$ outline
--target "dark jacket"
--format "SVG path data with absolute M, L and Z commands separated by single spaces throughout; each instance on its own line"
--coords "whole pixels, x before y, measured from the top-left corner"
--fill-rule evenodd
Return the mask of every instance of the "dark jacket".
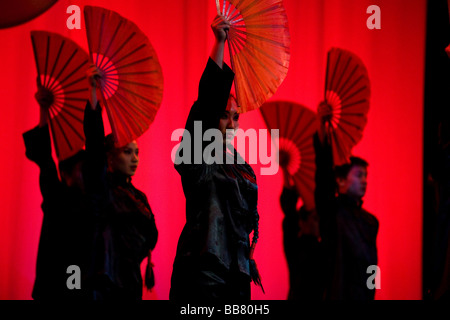
M 143 260 L 156 245 L 158 234 L 154 217 L 145 194 L 134 187 L 129 179 L 123 175 L 107 172 L 107 166 L 104 139 L 104 130 L 100 105 L 93 111 L 88 103 L 85 113 L 84 126 L 87 156 L 86 183 L 91 212 L 95 218 L 95 232 L 93 258 L 91 272 L 94 285 L 95 299 L 125 299 L 138 300 L 142 299 L 142 290 L 143 284 L 140 265 Z
M 36 300 L 87 299 L 88 295 L 85 282 L 92 232 L 91 228 L 92 222 L 87 212 L 86 197 L 79 188 L 74 187 L 70 188 L 59 180 L 57 170 L 51 154 L 51 144 L 48 125 L 41 128 L 37 127 L 23 134 L 27 158 L 36 163 L 40 169 L 39 182 L 43 200 L 42 205 L 43 217 L 36 266 L 36 276 L 32 296 Z M 81 273 L 81 289 L 68 289 L 66 282 L 73 272 L 67 273 L 67 268 L 72 265 L 79 266 Z
M 186 199 L 186 222 L 178 242 L 175 265 L 184 258 L 198 259 L 203 256 L 208 255 L 212 257 L 223 267 L 229 270 L 232 265 L 236 265 L 239 272 L 250 277 L 249 262 L 249 234 L 255 227 L 258 218 L 257 205 L 257 190 L 256 177 L 251 167 L 233 150 L 235 155 L 234 164 L 226 164 L 228 156 L 225 149 L 223 155 L 223 164 L 207 164 L 202 160 L 200 164 L 179 164 L 174 166 L 181 176 L 183 189 Z M 234 75 L 230 68 L 225 63 L 222 69 L 210 58 L 200 81 L 198 98 L 192 107 L 186 123 L 186 129 L 194 140 L 194 121 L 202 121 L 202 133 L 211 128 L 217 129 L 221 114 L 225 111 Z M 242 164 L 235 163 L 239 157 Z M 184 137 L 179 149 L 183 148 Z
M 289 289 L 288 300 L 321 300 L 323 297 L 323 271 L 322 248 L 321 244 L 316 236 L 311 234 L 300 234 L 300 228 L 299 223 L 301 218 L 300 213 L 296 208 L 299 195 L 295 188 L 287 188 L 285 187 L 280 197 L 280 202 L 284 217 L 282 224 L 283 232 L 283 245 L 289 272 Z
M 375 289 L 368 289 L 367 280 L 374 273 L 366 271 L 370 265 L 377 265 L 377 253 L 376 240 L 379 224 L 377 218 L 364 209 L 353 199 L 345 195 L 336 196 L 336 186 L 334 174 L 331 147 L 328 143 L 321 144 L 317 134 L 314 134 L 314 145 L 316 153 L 316 187 L 315 194 L 316 208 L 320 221 L 320 232 L 324 249 L 327 269 L 325 273 L 326 280 L 325 299 L 340 300 L 374 300 Z

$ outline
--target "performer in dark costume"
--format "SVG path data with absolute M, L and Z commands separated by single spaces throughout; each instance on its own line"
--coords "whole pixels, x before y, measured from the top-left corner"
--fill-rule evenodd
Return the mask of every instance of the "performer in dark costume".
M 192 151 L 189 161 L 175 164 L 176 169 L 180 175 L 186 200 L 186 223 L 180 236 L 172 273 L 170 299 L 176 301 L 199 301 L 208 302 L 224 300 L 249 300 L 251 296 L 250 291 L 250 280 L 260 283 L 255 263 L 252 257 L 258 234 L 257 188 L 256 177 L 252 169 L 237 153 L 229 143 L 233 136 L 226 129 L 237 129 L 239 116 L 236 100 L 230 94 L 234 73 L 223 61 L 224 46 L 229 23 L 221 16 L 216 16 L 212 24 L 212 29 L 215 35 L 215 44 L 200 81 L 198 98 L 192 107 L 187 120 L 185 134 L 193 137 L 191 140 L 184 136 L 177 154 L 177 160 L 187 155 L 183 153 Z M 223 146 L 222 163 L 215 162 L 209 165 L 203 158 L 203 153 L 199 155 L 202 159 L 198 164 L 194 162 L 196 149 L 188 141 L 193 140 L 195 121 L 202 126 L 202 134 L 209 129 L 219 129 Z M 252 245 L 249 240 L 249 234 L 254 230 Z M 204 145 L 200 151 L 206 150 Z
M 284 172 L 285 180 L 282 193 L 280 197 L 280 203 L 284 216 L 282 224 L 283 232 L 283 244 L 289 272 L 289 289 L 288 300 L 313 300 L 317 301 L 323 299 L 323 282 L 324 268 L 322 247 L 320 242 L 319 227 L 319 220 L 315 209 L 307 210 L 305 204 L 297 211 L 297 203 L 300 197 L 296 187 L 289 184 L 288 172 Z
M 377 266 L 377 250 L 376 241 L 379 225 L 377 218 L 362 208 L 362 199 L 365 194 L 367 185 L 367 161 L 356 157 L 350 157 L 351 163 L 337 167 L 333 170 L 332 152 L 328 137 L 325 133 L 324 123 L 320 123 L 320 131 L 314 135 L 314 145 L 316 153 L 316 187 L 315 194 L 316 208 L 320 221 L 320 231 L 322 242 L 324 246 L 327 269 L 325 273 L 325 299 L 340 300 L 374 300 L 375 290 L 368 287 L 367 281 L 372 272 L 368 272 L 368 266 Z
M 87 161 L 86 170 L 86 188 L 92 213 L 95 218 L 95 230 L 91 278 L 95 300 L 141 300 L 143 285 L 140 264 L 148 256 L 148 261 L 145 282 L 147 288 L 152 288 L 154 284 L 154 278 L 151 259 L 151 251 L 156 245 L 158 234 L 153 214 L 145 194 L 134 187 L 130 180 L 136 171 L 139 161 L 139 151 L 136 140 L 131 142 L 124 146 L 116 147 L 112 134 L 105 138 L 101 107 L 97 100 L 97 90 L 101 76 L 100 72 L 95 66 L 91 66 L 88 72 L 88 76 L 91 89 L 91 97 L 85 109 L 84 127 L 86 142 Z
M 53 100 L 52 94 L 38 83 L 38 91 L 35 96 L 40 106 L 40 122 L 38 126 L 23 134 L 27 158 L 36 163 L 40 169 L 39 182 L 43 200 L 42 206 L 43 216 L 36 267 L 36 276 L 32 296 L 36 300 L 59 300 L 88 299 L 88 293 L 85 280 L 92 232 L 90 220 L 86 212 L 86 198 L 84 194 L 84 187 L 82 169 L 85 154 L 83 150 L 59 163 L 60 179 L 52 155 L 51 143 L 47 116 L 49 108 Z M 78 266 L 81 273 L 80 281 L 75 288 L 69 289 L 67 282 L 73 271 L 68 272 L 68 266 Z

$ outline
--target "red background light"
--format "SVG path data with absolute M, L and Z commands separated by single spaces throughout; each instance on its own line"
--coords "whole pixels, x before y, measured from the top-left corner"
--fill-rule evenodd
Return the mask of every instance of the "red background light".
M 160 234 L 153 256 L 157 284 L 152 293 L 144 292 L 144 299 L 168 299 L 171 272 L 178 238 L 185 221 L 185 203 L 179 176 L 171 161 L 171 151 L 177 142 L 170 141 L 173 130 L 183 128 L 190 108 L 197 96 L 198 82 L 209 55 L 213 40 L 210 24 L 216 12 L 214 0 L 134 1 L 80 1 L 60 1 L 39 17 L 25 24 L 0 31 L 0 62 L 2 78 L 0 87 L 2 123 L 0 143 L 3 153 L 0 159 L 0 209 L 0 299 L 30 299 L 35 275 L 35 266 L 42 216 L 37 166 L 26 159 L 22 133 L 37 125 L 39 120 L 39 107 L 34 99 L 36 71 L 30 37 L 30 30 L 47 30 L 67 36 L 88 50 L 83 20 L 81 30 L 67 30 L 67 6 L 75 4 L 82 8 L 87 4 L 100 6 L 116 11 L 136 24 L 147 34 L 157 53 L 163 70 L 165 85 L 162 106 L 151 127 L 138 141 L 141 152 L 141 164 L 132 183 L 147 194 Z M 284 0 L 291 36 L 291 60 L 287 77 L 271 100 L 289 100 L 306 105 L 314 110 L 323 97 L 326 53 L 333 46 L 353 51 L 365 62 L 372 85 L 371 107 L 363 139 L 353 151 L 369 161 L 368 189 L 364 206 L 380 220 L 378 243 L 381 289 L 376 292 L 376 299 L 421 299 L 422 267 L 422 199 L 423 99 L 426 1 L 350 0 L 305 1 Z M 281 172 L 273 176 L 260 176 L 260 165 L 253 165 L 259 182 L 260 237 L 255 254 L 266 294 L 252 285 L 252 299 L 286 299 L 288 290 L 288 273 L 282 245 L 281 223 L 283 216 L 279 204 L 282 182 Z M 366 27 L 367 7 L 374 4 L 381 8 L 381 30 L 370 30 Z M 260 112 L 253 111 L 241 116 L 240 128 L 265 128 Z

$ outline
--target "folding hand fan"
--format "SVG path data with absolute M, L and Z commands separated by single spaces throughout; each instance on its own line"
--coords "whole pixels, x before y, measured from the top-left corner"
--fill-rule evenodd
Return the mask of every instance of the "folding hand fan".
M 24 23 L 33 19 L 37 17 L 46 11 L 55 4 L 57 0 L 16 0 L 14 1 L 0 1 L 0 28 L 7 28 L 16 26 Z
M 325 129 L 332 145 L 334 165 L 341 165 L 349 162 L 349 158 L 353 147 L 361 140 L 365 126 L 367 122 L 367 114 L 369 109 L 370 87 L 370 83 L 366 68 L 361 60 L 354 53 L 338 48 L 332 48 L 328 53 L 326 76 L 324 101 L 319 106 L 317 112 L 319 116 L 325 124 Z
M 231 24 L 228 34 L 228 45 L 230 53 L 231 66 L 235 74 L 235 89 L 238 103 L 241 108 L 239 112 L 247 112 L 258 108 L 273 95 L 286 76 L 288 70 L 290 57 L 290 37 L 286 13 L 281 0 L 223 0 L 221 6 L 220 1 L 216 0 L 217 11 L 227 19 Z
M 268 129 L 279 129 L 279 165 L 287 171 L 293 178 L 298 191 L 307 209 L 310 210 L 315 207 L 314 197 L 315 181 L 315 154 L 313 144 L 313 134 L 317 131 L 316 117 L 315 113 L 311 110 L 297 103 L 284 101 L 275 101 L 263 104 L 260 109 L 262 115 Z
M 116 146 L 123 146 L 140 136 L 147 130 L 154 119 L 162 101 L 163 87 L 163 78 L 161 68 L 155 51 L 146 35 L 132 22 L 124 18 L 115 12 L 100 7 L 86 6 L 84 10 L 87 36 L 91 60 L 96 65 L 103 75 L 101 81 L 102 102 L 106 109 L 112 130 L 115 137 Z
M 63 160 L 73 155 L 83 148 L 85 140 L 83 130 L 83 121 L 85 105 L 88 98 L 88 85 L 86 79 L 86 68 L 88 67 L 89 57 L 87 53 L 73 41 L 58 34 L 44 31 L 32 31 L 31 36 L 38 76 L 38 80 L 44 89 L 49 91 L 53 97 L 53 101 L 48 111 L 48 118 L 56 153 L 59 161 Z

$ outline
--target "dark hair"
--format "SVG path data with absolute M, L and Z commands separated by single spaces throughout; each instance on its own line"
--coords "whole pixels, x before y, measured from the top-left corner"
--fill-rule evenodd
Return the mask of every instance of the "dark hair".
M 110 153 L 116 148 L 115 143 L 115 139 L 113 134 L 111 133 L 105 137 L 104 145 L 105 143 L 105 150 L 106 154 L 108 154 Z
M 82 149 L 74 155 L 66 159 L 59 162 L 59 168 L 60 172 L 65 172 L 63 173 L 71 174 L 73 171 L 76 165 L 81 162 L 84 162 L 86 156 L 86 152 Z
M 236 97 L 236 95 L 234 95 L 234 94 L 230 92 L 228 100 L 231 98 L 233 98 L 236 103 L 238 108 L 240 108 L 238 101 Z
M 348 174 L 350 171 L 354 166 L 358 166 L 366 168 L 368 167 L 368 162 L 365 160 L 361 158 L 352 156 L 351 158 L 350 156 L 350 163 L 345 164 L 340 166 L 336 166 L 334 170 L 335 172 L 335 177 L 337 178 L 346 179 Z

